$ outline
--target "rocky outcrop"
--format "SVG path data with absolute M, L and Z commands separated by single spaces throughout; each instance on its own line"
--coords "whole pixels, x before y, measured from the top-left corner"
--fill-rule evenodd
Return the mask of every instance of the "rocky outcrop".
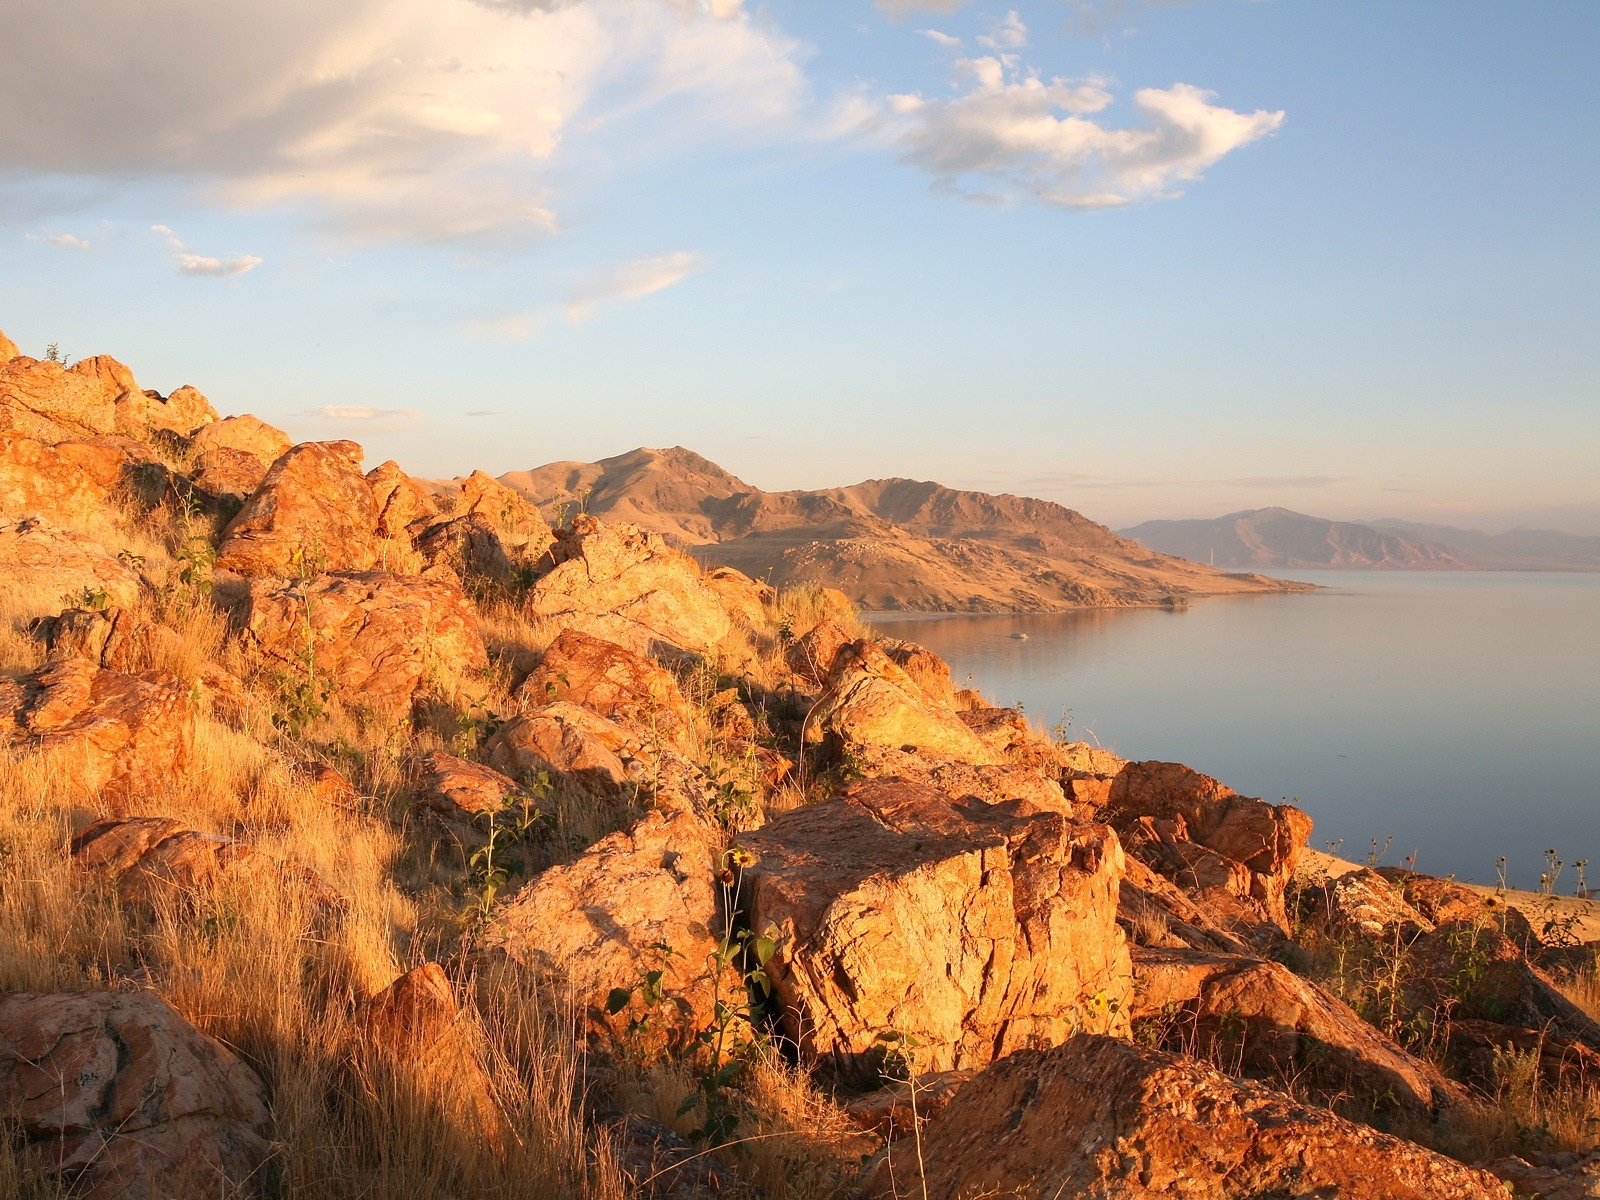
M 137 604 L 142 582 L 136 570 L 90 538 L 33 517 L 16 520 L 0 520 L 0 601 L 18 616 L 41 616 L 55 613 L 64 607 L 86 603 L 127 607 Z
M 116 401 L 123 388 L 115 383 L 108 384 L 96 371 L 69 370 L 60 363 L 17 356 L 0 366 L 0 430 L 50 443 L 108 435 L 117 431 Z
M 259 488 L 273 464 L 291 448 L 291 441 L 285 433 L 249 414 L 226 418 L 205 424 L 195 432 L 191 445 L 195 466 L 192 477 L 195 484 L 213 495 L 249 496 Z
M 487 939 L 489 946 L 560 989 L 568 989 L 592 1030 L 616 1034 L 642 1019 L 651 1039 L 679 1045 L 710 1024 L 718 991 L 725 998 L 735 996 L 743 985 L 730 968 L 720 977 L 715 959 L 722 927 L 717 876 L 722 869 L 720 836 L 712 826 L 689 813 L 649 813 L 630 829 L 605 837 L 570 864 L 554 866 L 496 906 Z M 660 971 L 654 986 L 647 986 L 651 973 Z
M 628 724 L 640 735 L 687 751 L 696 747 L 701 721 L 685 698 L 676 678 L 656 663 L 622 646 L 576 630 L 564 630 L 546 651 L 539 664 L 516 690 L 515 700 L 525 712 L 561 701 L 576 705 L 611 721 Z
M 526 601 L 530 613 L 616 643 L 642 655 L 654 652 L 699 653 L 709 650 L 725 637 L 731 625 L 716 593 L 702 582 L 700 568 L 686 555 L 669 547 L 659 536 L 625 524 L 606 524 L 582 515 L 549 547 L 549 560 L 556 565 L 535 584 Z
M 845 647 L 852 644 L 854 639 L 832 620 L 823 619 L 788 646 L 785 652 L 786 665 L 802 679 L 815 687 L 824 684 L 832 672 L 838 654 Z
M 325 909 L 342 909 L 342 901 L 314 873 L 301 866 L 279 862 L 234 839 L 189 828 L 177 820 L 161 817 L 138 817 L 125 819 L 111 818 L 95 822 L 80 831 L 70 842 L 69 853 L 78 866 L 106 872 L 116 878 L 118 894 L 123 902 L 151 909 L 164 905 L 191 903 L 215 890 L 224 879 L 297 890 L 315 906 Z
M 355 442 L 341 441 L 297 445 L 274 463 L 255 492 L 223 532 L 217 566 L 244 576 L 293 576 L 324 571 L 360 571 L 370 568 L 376 559 L 375 532 L 378 516 L 373 494 L 359 468 L 363 451 Z
M 460 579 L 479 579 L 503 583 L 513 576 L 514 564 L 499 533 L 488 519 L 479 514 L 470 514 L 427 526 L 416 535 L 414 545 L 430 573 L 442 572 Z
M 778 947 L 767 967 L 780 1008 L 779 1023 L 805 1060 L 824 1063 L 849 1079 L 868 1075 L 885 1050 L 884 1036 L 902 1036 L 917 1046 L 918 1069 L 935 1070 L 982 1065 L 1021 1046 L 1060 1042 L 1079 1030 L 1125 1032 L 1131 972 L 1124 938 L 1114 919 L 1123 856 L 1112 830 L 1020 804 L 956 803 L 925 785 L 869 779 L 837 799 L 784 813 L 741 840 L 756 861 L 744 874 L 750 928 L 774 937 Z
M 526 791 L 514 780 L 487 766 L 440 751 L 433 751 L 424 755 L 418 763 L 416 775 L 416 790 L 419 802 L 442 816 L 469 819 L 483 814 L 501 812 L 514 802 L 528 797 Z
M 473 607 L 455 587 L 435 581 L 376 572 L 345 572 L 318 576 L 306 581 L 255 580 L 236 615 L 244 647 L 268 670 L 317 695 L 334 695 L 349 704 L 392 716 L 407 713 L 415 696 L 427 688 L 450 691 L 464 678 L 487 667 L 487 654 Z
M 494 530 L 502 544 L 516 552 L 519 558 L 531 564 L 539 561 L 555 540 L 555 536 L 535 506 L 520 494 L 481 471 L 475 471 L 462 483 L 455 507 L 459 515 L 482 518 Z
M 978 738 L 951 707 L 935 700 L 879 647 L 863 638 L 836 652 L 827 687 L 809 717 L 808 736 L 814 739 L 832 735 L 848 745 L 914 748 L 925 756 L 977 764 L 1000 764 L 1005 758 Z
M 117 397 L 116 408 L 119 428 L 140 437 L 157 430 L 188 438 L 218 419 L 218 414 L 204 395 L 190 385 L 181 386 L 165 398 L 155 391 L 139 390 L 135 384 L 127 388 Z M 91 359 L 75 365 L 74 370 L 83 369 L 87 363 L 96 362 Z M 107 360 L 114 366 L 121 366 L 113 360 Z
M 0 997 L 0 1104 L 19 1124 L 30 1166 L 58 1177 L 72 1196 L 92 1200 L 163 1200 L 177 1194 L 179 1181 L 212 1194 L 231 1194 L 254 1179 L 271 1150 L 267 1094 L 260 1079 L 220 1044 L 202 1034 L 153 992 L 42 994 L 18 993 Z
M 58 522 L 82 524 L 100 515 L 123 483 L 130 462 L 126 450 L 112 439 L 63 441 L 54 445 L 28 437 L 0 433 L 0 512 L 20 516 L 43 516 Z
M 1412 1056 L 1382 1036 L 1342 1002 L 1278 964 L 1254 958 L 1186 950 L 1135 948 L 1132 955 L 1136 982 L 1132 1016 L 1168 1048 L 1180 1048 L 1239 1072 L 1311 1086 L 1327 1096 L 1354 1095 L 1369 1098 L 1377 1107 L 1400 1108 L 1426 1121 L 1443 1105 L 1465 1099 L 1465 1092 L 1430 1064 Z
M 620 800 L 627 792 L 629 780 L 644 773 L 629 767 L 644 751 L 640 738 L 617 724 L 573 703 L 557 702 L 524 713 L 505 723 L 486 743 L 483 751 L 488 762 L 502 770 L 524 776 L 548 775 L 571 795 L 602 802 Z
M 196 717 L 189 688 L 172 676 L 153 671 L 130 674 L 104 670 L 82 659 L 69 658 L 50 664 L 19 680 L 0 680 L 0 744 L 9 744 L 30 755 L 48 756 L 66 778 L 85 791 L 132 795 L 159 786 L 188 763 L 193 744 Z
M 0 330 L 0 367 L 12 359 L 20 356 L 21 352 L 16 344 Z
M 1261 1087 L 1235 1081 L 1192 1060 L 1105 1037 L 1082 1036 L 1054 1049 L 1018 1052 L 992 1066 L 961 1088 L 944 1112 L 929 1122 L 920 1139 L 927 1197 L 932 1200 L 988 1195 L 1080 1197 L 1084 1200 L 1209 1200 L 1213 1197 L 1339 1197 L 1343 1200 L 1503 1200 L 1505 1190 L 1493 1176 Z M 922 1195 L 916 1157 L 899 1152 L 875 1168 L 868 1194 L 875 1197 Z
M 413 527 L 426 523 L 438 514 L 439 506 L 432 494 L 418 482 L 406 474 L 392 459 L 368 472 L 365 478 L 372 491 L 378 514 L 376 530 L 379 537 L 400 541 L 409 541 Z

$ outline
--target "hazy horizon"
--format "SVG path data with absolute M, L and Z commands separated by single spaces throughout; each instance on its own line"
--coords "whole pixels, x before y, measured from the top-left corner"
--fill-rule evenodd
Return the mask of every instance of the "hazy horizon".
M 252 412 L 302 439 L 349 437 L 423 477 L 507 471 L 681 443 L 764 490 L 816 489 L 894 475 L 1055 500 L 1115 528 L 1278 505 L 1340 521 L 1391 517 L 1496 531 L 1522 526 L 1600 535 L 1600 311 L 1597 195 L 1600 87 L 1588 50 L 1600 42 L 1600 7 L 1571 0 L 1521 10 L 1490 3 L 1306 6 L 1279 0 L 852 0 L 806 5 L 794 0 L 388 0 L 199 8 L 180 0 L 103 4 L 26 4 L 9 19 L 17 44 L 48 46 L 0 79 L 0 326 L 28 352 L 112 353 L 162 392 L 192 382 L 226 412 Z

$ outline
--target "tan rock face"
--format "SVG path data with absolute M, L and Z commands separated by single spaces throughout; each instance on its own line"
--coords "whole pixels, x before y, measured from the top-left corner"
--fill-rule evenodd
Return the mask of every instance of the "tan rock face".
M 499 812 L 515 800 L 525 795 L 524 789 L 514 780 L 489 767 L 438 750 L 422 756 L 417 768 L 417 795 L 422 804 L 443 816 L 469 818 L 480 814 Z
M 10 432 L 49 443 L 107 435 L 116 432 L 116 401 L 121 393 L 121 384 L 100 371 L 68 370 L 59 363 L 20 356 L 0 365 L 0 432 Z
M 535 506 L 520 494 L 481 471 L 474 471 L 462 485 L 457 504 L 459 514 L 483 518 L 497 534 L 504 545 L 515 550 L 520 558 L 530 562 L 538 561 L 554 542 L 555 536 Z
M 474 610 L 457 588 L 435 581 L 376 572 L 348 572 L 322 575 L 308 581 L 254 580 L 238 614 L 243 645 L 269 670 L 281 673 L 297 686 L 303 683 L 354 704 L 392 715 L 406 714 L 415 696 L 431 684 L 450 692 L 457 682 L 487 667 L 487 655 Z
M 980 1066 L 1023 1045 L 1059 1043 L 1078 1030 L 1126 1032 L 1131 976 L 1127 947 L 1114 918 L 1123 855 L 1112 830 L 1021 804 L 954 803 L 929 787 L 892 780 L 862 782 L 839 799 L 786 812 L 740 841 L 758 860 L 745 871 L 743 884 L 753 930 L 776 929 L 778 950 L 768 967 L 782 1009 L 780 1023 L 806 1060 L 824 1062 L 849 1077 L 867 1074 L 890 1033 L 914 1038 L 919 1070 Z
M 502 582 L 512 578 L 514 563 L 499 533 L 488 519 L 477 513 L 426 526 L 415 536 L 414 546 L 430 570 L 444 568 L 462 580 L 479 579 Z
M 1181 764 L 1144 762 L 1127 764 L 1114 778 L 1105 809 L 1106 816 L 1120 831 L 1128 848 L 1188 890 L 1229 895 L 1255 902 L 1263 918 L 1282 929 L 1289 927 L 1284 896 L 1313 824 L 1305 812 L 1286 804 L 1273 805 L 1234 793 L 1230 788 Z
M 0 365 L 4 365 L 12 359 L 21 355 L 21 351 L 14 342 L 0 330 Z
M 915 749 L 927 756 L 977 764 L 1000 764 L 1005 757 L 982 742 L 951 707 L 937 703 L 901 668 L 873 643 L 862 639 L 838 651 L 827 686 L 811 715 L 807 736 L 835 735 L 847 744 Z
M 878 647 L 915 682 L 931 701 L 943 707 L 956 708 L 955 692 L 948 663 L 917 643 L 895 639 L 882 639 Z
M 654 812 L 626 831 L 602 839 L 571 864 L 552 867 L 497 906 L 487 942 L 517 963 L 574 990 L 572 995 L 596 1031 L 620 1032 L 630 1021 L 647 1016 L 654 1035 L 666 1042 L 681 1042 L 709 1024 L 715 999 L 713 954 L 718 950 L 721 922 L 716 874 L 720 867 L 720 837 L 709 824 L 687 813 Z M 637 990 L 627 1007 L 612 1015 L 605 1011 L 613 989 L 641 989 L 649 972 L 660 970 L 661 1002 L 652 1004 Z M 740 983 L 729 974 L 721 978 L 723 998 L 735 996 Z
M 527 602 L 530 612 L 616 643 L 642 655 L 659 648 L 671 652 L 701 653 L 713 647 L 729 632 L 730 620 L 715 592 L 703 582 L 699 567 L 686 555 L 667 546 L 660 537 L 627 524 L 606 524 L 583 515 L 549 548 L 549 560 L 557 564 L 534 585 Z
M 523 713 L 504 724 L 485 744 L 485 756 L 490 763 L 508 772 L 529 776 L 547 772 L 571 792 L 602 802 L 621 800 L 628 792 L 629 779 L 635 775 L 628 764 L 643 752 L 639 738 L 619 725 L 573 703 L 557 702 Z
M 1355 1095 L 1429 1119 L 1441 1105 L 1465 1099 L 1465 1092 L 1430 1064 L 1412 1056 L 1374 1030 L 1344 1003 L 1278 964 L 1254 958 L 1186 950 L 1134 948 L 1135 987 L 1134 1020 L 1143 1020 L 1168 1049 L 1189 1048 L 1211 1061 L 1227 1063 L 1238 1072 L 1295 1080 L 1330 1096 Z
M 836 622 L 824 619 L 790 645 L 785 652 L 786 662 L 790 669 L 807 682 L 817 686 L 825 683 L 832 671 L 838 653 L 854 641 Z
M 760 628 L 765 621 L 768 607 L 777 601 L 777 591 L 771 585 L 758 581 L 731 567 L 723 566 L 707 569 L 701 580 L 716 596 L 728 614 L 751 627 Z
M 343 908 L 342 901 L 312 872 L 298 865 L 281 863 L 236 840 L 188 828 L 176 820 L 161 817 L 110 818 L 92 823 L 74 837 L 69 847 L 73 859 L 83 867 L 106 871 L 116 877 L 119 897 L 126 903 L 152 907 L 165 903 L 186 904 L 213 891 L 224 877 L 256 881 L 266 886 L 288 886 L 302 891 L 312 903 L 327 909 Z
M 130 461 L 122 448 L 109 441 L 65 441 L 54 445 L 18 435 L 0 434 L 0 512 L 16 515 L 41 515 L 55 521 L 80 523 L 101 511 L 122 483 Z
M 180 387 L 166 397 L 151 391 L 142 391 L 132 384 L 129 375 L 130 386 L 120 394 L 116 405 L 119 427 L 136 435 L 160 430 L 187 438 L 218 418 L 218 414 L 204 395 L 191 386 Z M 82 368 L 85 363 L 78 363 L 74 370 Z M 110 359 L 114 367 L 121 366 Z
M 270 1131 L 266 1091 L 259 1078 L 220 1044 L 200 1033 L 154 993 L 91 992 L 45 995 L 21 993 L 0 997 L 0 1106 L 17 1115 L 33 1166 L 72 1181 L 71 1195 L 91 1200 L 166 1200 L 181 1178 L 226 1195 L 252 1178 L 268 1156 Z
M 656 663 L 617 644 L 571 629 L 563 631 L 547 650 L 541 662 L 516 691 L 518 706 L 528 711 L 561 701 L 576 705 L 612 721 L 623 722 L 661 742 L 686 750 L 694 747 L 699 718 L 685 698 L 675 677 Z
M 290 439 L 282 431 L 246 413 L 203 424 L 194 434 L 192 444 L 196 466 L 193 478 L 196 485 L 215 495 L 249 496 L 258 489 L 273 464 L 291 448 Z
M 76 785 L 86 790 L 129 796 L 158 785 L 187 763 L 193 744 L 196 716 L 187 687 L 174 677 L 156 671 L 127 674 L 104 670 L 87 661 L 71 658 L 52 663 L 17 681 L 0 681 L 0 743 L 15 745 L 28 754 L 48 755 Z
M 439 505 L 432 495 L 414 479 L 404 473 L 394 461 L 390 460 L 368 472 L 365 479 L 371 489 L 378 512 L 377 532 L 380 537 L 403 541 L 409 540 L 411 527 L 429 521 L 438 514 Z
M 91 600 L 98 604 L 132 608 L 139 600 L 141 585 L 139 574 L 92 539 L 33 517 L 19 520 L 0 520 L 0 597 L 18 614 L 45 615 Z
M 304 443 L 291 449 L 273 464 L 258 488 L 224 532 L 219 551 L 218 567 L 247 576 L 294 576 L 308 571 L 360 571 L 372 567 L 376 556 L 375 533 L 378 515 L 373 495 L 359 469 L 362 451 L 355 442 Z
M 1019 1052 L 996 1063 L 960 1089 L 945 1111 L 929 1122 L 921 1141 L 928 1200 L 989 1195 L 1055 1196 L 1097 1200 L 1213 1200 L 1218 1197 L 1338 1197 L 1350 1200 L 1503 1200 L 1505 1192 L 1495 1177 L 1255 1085 L 1238 1083 L 1197 1062 L 1104 1037 L 1082 1036 L 1052 1050 Z M 868 1194 L 877 1197 L 921 1195 L 916 1157 L 899 1153 L 875 1170 Z

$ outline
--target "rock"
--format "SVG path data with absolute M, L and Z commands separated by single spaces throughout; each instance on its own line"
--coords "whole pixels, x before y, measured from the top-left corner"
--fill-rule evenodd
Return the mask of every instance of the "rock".
M 1019 1051 L 991 1066 L 960 1089 L 945 1111 L 929 1122 L 920 1139 L 927 1197 L 932 1200 L 989 1195 L 1125 1200 L 1297 1197 L 1338 1197 L 1342 1200 L 1504 1200 L 1505 1190 L 1493 1176 L 1254 1084 L 1238 1083 L 1195 1061 L 1106 1037 L 1085 1035 L 1052 1049 Z M 874 1197 L 922 1195 L 916 1157 L 901 1153 L 877 1164 L 866 1192 Z
M 0 365 L 4 365 L 12 359 L 20 356 L 21 352 L 15 343 L 0 330 Z
M 1023 1045 L 1056 1043 L 1080 1029 L 1127 1031 L 1130 973 L 1127 947 L 1114 917 L 1123 857 L 1113 831 L 1019 803 L 953 802 L 926 785 L 868 779 L 837 799 L 788 811 L 740 840 L 757 861 L 745 870 L 743 886 L 751 929 L 776 933 L 777 950 L 767 967 L 779 1006 L 779 1024 L 804 1061 L 825 1063 L 848 1081 L 870 1076 L 890 1034 L 912 1039 L 919 1071 L 980 1066 Z
M 955 693 L 948 664 L 932 652 L 918 644 L 897 639 L 882 639 L 878 644 L 880 649 L 911 678 L 929 699 L 941 707 L 955 708 Z
M 128 674 L 105 670 L 81 659 L 62 659 L 16 681 L 0 680 L 0 742 L 16 746 L 25 753 L 49 756 L 75 785 L 89 792 L 105 791 L 118 796 L 133 795 L 162 785 L 188 762 L 195 733 L 195 715 L 188 688 L 172 676 L 153 671 Z
M 554 567 L 536 582 L 526 601 L 529 613 L 616 643 L 637 653 L 704 653 L 718 644 L 729 632 L 730 622 L 715 591 L 703 582 L 699 567 L 686 555 L 667 546 L 659 536 L 626 524 L 605 524 L 583 514 L 548 550 Z
M 468 819 L 486 813 L 498 813 L 514 802 L 528 797 L 526 790 L 514 780 L 489 767 L 440 751 L 426 753 L 419 761 L 416 776 L 416 789 L 419 802 L 440 815 Z
M 882 747 L 865 747 L 855 752 L 854 765 L 865 776 L 871 778 L 895 778 L 925 784 L 944 794 L 950 800 L 970 799 L 990 804 L 1021 800 L 1043 810 L 1059 812 L 1069 816 L 1078 815 L 1055 781 L 1036 769 L 1010 765 L 979 765 L 925 757 L 918 753 Z
M 790 644 L 785 653 L 786 663 L 792 671 L 811 684 L 821 686 L 831 674 L 838 652 L 855 640 L 833 621 L 824 619 L 805 634 Z
M 247 413 L 203 424 L 194 434 L 191 446 L 195 459 L 194 483 L 211 494 L 247 498 L 260 487 L 272 465 L 292 447 L 285 433 Z
M 178 1193 L 179 1182 L 229 1196 L 256 1176 L 271 1151 L 268 1100 L 261 1080 L 222 1045 L 200 1033 L 155 993 L 88 992 L 46 995 L 22 993 L 0 996 L 0 1107 L 16 1115 L 29 1163 L 37 1170 L 58 1176 L 73 1196 L 89 1200 L 163 1200 Z
M 287 761 L 291 776 L 297 785 L 306 790 L 320 802 L 342 808 L 354 808 L 360 803 L 361 796 L 357 789 L 343 773 L 329 764 L 307 758 L 289 757 Z
M 273 463 L 260 485 L 223 532 L 217 566 L 244 576 L 293 576 L 330 571 L 361 571 L 371 567 L 376 558 L 375 533 L 378 516 L 372 493 L 359 469 L 363 450 L 352 441 L 299 444 Z
M 1356 1096 L 1380 1108 L 1398 1108 L 1427 1121 L 1444 1104 L 1464 1101 L 1465 1092 L 1430 1064 L 1414 1057 L 1378 1033 L 1345 1004 L 1276 963 L 1255 958 L 1194 951 L 1137 947 L 1132 951 L 1135 976 L 1133 1018 L 1164 1038 L 1160 1043 L 1171 1050 L 1182 1047 L 1230 1070 L 1312 1085 L 1325 1096 Z
M 96 371 L 67 370 L 61 363 L 18 356 L 0 365 L 0 430 L 49 443 L 108 435 L 116 432 L 116 401 L 121 392 Z
M 53 445 L 30 437 L 0 433 L 0 512 L 17 515 L 41 515 L 59 523 L 84 523 L 101 514 L 123 484 L 130 461 L 124 450 L 112 439 L 63 441 Z
M 850 1098 L 843 1105 L 846 1113 L 859 1128 L 893 1140 L 913 1134 L 914 1126 L 921 1126 L 946 1108 L 960 1088 L 977 1074 L 974 1070 L 917 1073 L 914 1091 L 910 1080 L 898 1080 L 874 1091 Z
M 555 541 L 555 536 L 535 506 L 520 494 L 481 471 L 475 471 L 462 483 L 456 509 L 462 515 L 484 519 L 498 536 L 502 544 L 517 551 L 518 557 L 531 563 L 540 559 Z
M 570 993 L 593 1031 L 620 1035 L 631 1020 L 646 1019 L 645 1041 L 658 1045 L 682 1045 L 711 1022 L 716 994 L 714 957 L 720 945 L 718 872 L 722 869 L 720 837 L 711 825 L 690 814 L 651 812 L 629 829 L 603 838 L 570 864 L 552 867 L 497 905 L 485 940 L 491 948 Z M 736 997 L 743 985 L 730 968 L 720 981 L 722 997 Z M 648 974 L 660 970 L 657 1000 L 645 995 Z M 609 1013 L 608 1002 L 616 990 L 629 991 L 628 1002 Z
M 1450 1053 L 1467 1077 L 1473 1078 L 1491 1093 L 1499 1083 L 1501 1061 L 1508 1052 L 1537 1058 L 1542 1075 L 1552 1084 L 1578 1086 L 1600 1078 L 1600 1053 L 1579 1041 L 1550 1029 L 1532 1029 L 1467 1018 L 1455 1018 L 1447 1026 Z
M 1131 852 L 1144 854 L 1148 847 L 1150 864 L 1190 889 L 1217 889 L 1257 902 L 1265 919 L 1285 931 L 1289 928 L 1284 896 L 1313 824 L 1303 811 L 1286 804 L 1274 805 L 1238 795 L 1221 783 L 1177 763 L 1131 762 L 1115 776 L 1104 814 L 1122 834 Z M 1186 842 L 1212 852 L 1224 862 L 1184 846 Z M 1242 866 L 1244 874 L 1235 873 L 1229 862 Z
M 1378 868 L 1376 873 L 1394 884 L 1408 903 L 1428 921 L 1436 925 L 1465 920 L 1477 924 L 1492 923 L 1521 947 L 1533 952 L 1539 949 L 1540 939 L 1525 914 L 1496 896 L 1485 894 L 1453 881 L 1393 868 Z
M 1210 910 L 1187 895 L 1169 880 L 1138 859 L 1130 856 L 1127 860 L 1126 873 L 1119 890 L 1119 920 L 1135 944 L 1168 948 L 1183 948 L 1250 956 L 1253 949 Z
M 707 569 L 702 577 L 703 584 L 717 597 L 725 611 L 734 618 L 753 628 L 760 629 L 765 625 L 769 606 L 777 603 L 777 590 L 770 585 L 756 580 L 732 567 L 720 566 Z
M 976 764 L 1000 764 L 1004 756 L 983 743 L 950 707 L 933 702 L 919 685 L 874 644 L 863 638 L 838 651 L 828 683 L 811 716 L 808 735 L 814 738 L 830 733 L 848 745 L 911 747 L 926 756 Z
M 439 505 L 430 492 L 414 479 L 404 473 L 392 459 L 368 472 L 365 478 L 372 491 L 378 514 L 376 530 L 379 537 L 400 541 L 409 541 L 411 528 L 427 522 L 439 513 Z
M 84 535 L 30 517 L 16 520 L 0 520 L 0 599 L 18 617 L 52 615 L 64 607 L 91 601 L 98 606 L 133 607 L 141 595 L 141 579 L 133 568 Z
M 217 421 L 219 415 L 204 395 L 190 385 L 181 386 L 166 397 L 152 391 L 141 391 L 134 385 L 130 374 L 127 378 L 129 386 L 119 395 L 116 406 L 119 427 L 136 435 L 162 430 L 183 437 L 190 437 L 210 423 Z M 77 371 L 93 360 L 84 360 L 73 368 Z M 108 360 L 114 366 L 121 367 L 113 360 Z
M 575 629 L 564 630 L 548 648 L 540 662 L 518 688 L 514 697 L 520 709 L 526 712 L 558 702 L 571 703 L 614 722 L 627 724 L 638 736 L 693 753 L 703 736 L 699 715 L 690 707 L 674 675 L 650 660 L 626 648 Z
M 294 864 L 281 863 L 236 840 L 190 828 L 173 819 L 161 817 L 108 818 L 88 825 L 73 838 L 68 851 L 80 867 L 106 871 L 115 877 L 122 902 L 152 910 L 169 903 L 190 904 L 215 890 L 224 878 L 241 879 L 269 887 L 289 887 L 301 892 L 316 908 L 341 911 L 346 905 L 313 871 Z
M 571 794 L 598 802 L 619 802 L 628 792 L 630 779 L 645 772 L 632 772 L 622 755 L 632 760 L 643 752 L 638 739 L 618 724 L 574 704 L 561 701 L 520 714 L 504 724 L 485 744 L 484 755 L 492 765 L 511 773 L 527 776 L 548 773 Z
M 1514 1188 L 1517 1200 L 1600 1200 L 1600 1149 L 1585 1155 L 1572 1154 L 1566 1155 L 1530 1154 L 1534 1162 L 1516 1156 L 1485 1164 L 1487 1168 Z M 1568 1159 L 1557 1164 L 1551 1159 Z
M 1328 937 L 1360 937 L 1370 940 L 1382 938 L 1387 931 L 1400 927 L 1410 935 L 1433 930 L 1434 924 L 1410 904 L 1396 885 L 1373 869 L 1361 868 L 1332 879 L 1309 885 L 1302 892 L 1300 904 L 1311 924 Z
M 429 568 L 445 568 L 462 580 L 477 578 L 503 583 L 513 578 L 514 565 L 495 527 L 481 514 L 471 514 L 425 527 L 415 538 L 415 548 Z
M 237 616 L 244 648 L 268 669 L 278 671 L 297 685 L 340 697 L 344 702 L 393 717 L 407 713 L 415 697 L 425 689 L 454 690 L 469 673 L 483 671 L 489 663 L 474 609 L 458 589 L 436 581 L 376 572 L 346 572 L 321 575 L 307 581 L 253 580 Z

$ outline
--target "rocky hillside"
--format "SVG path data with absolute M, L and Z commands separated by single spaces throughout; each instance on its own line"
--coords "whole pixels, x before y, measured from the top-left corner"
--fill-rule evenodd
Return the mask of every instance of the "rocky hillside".
M 1149 521 L 1122 531 L 1128 537 L 1161 552 L 1225 566 L 1268 569 L 1325 568 L 1462 569 L 1472 565 L 1446 547 L 1425 539 L 1375 529 L 1361 524 L 1324 520 L 1279 507 L 1231 513 L 1213 520 Z
M 1553 530 L 1518 528 L 1496 535 L 1450 526 L 1383 519 L 1362 522 L 1367 526 L 1406 537 L 1424 539 L 1446 548 L 1452 554 L 1475 569 L 1498 570 L 1600 570 L 1600 537 L 1575 535 Z
M 1036 499 L 949 489 L 935 483 L 900 479 L 872 480 L 848 488 L 765 493 L 685 449 L 641 449 L 596 463 L 560 463 L 499 476 L 499 481 L 525 495 L 553 519 L 577 511 L 638 524 L 689 550 L 703 563 L 730 566 L 783 587 L 806 584 L 838 588 L 861 607 L 874 610 L 1039 612 L 1086 606 L 1152 605 L 1187 597 L 1300 590 L 1299 585 L 1228 573 L 1151 551 L 1060 505 Z
M 640 525 L 571 511 L 553 525 L 521 494 L 480 473 L 439 490 L 345 442 L 298 443 L 250 416 L 222 417 L 195 388 L 148 392 L 114 359 L 40 363 L 0 341 L 0 1047 L 0 1195 L 25 1200 L 735 1198 L 1173 1197 L 1477 1200 L 1591 1195 L 1600 1169 L 1600 942 L 1551 897 L 1487 896 L 1447 880 L 1315 859 L 1305 812 L 1234 791 L 1185 767 L 1058 741 L 951 680 L 948 666 L 920 645 L 868 635 L 839 591 L 768 586 L 726 566 L 709 570 Z M 874 484 L 872 503 L 927 531 L 980 525 L 1013 502 Z

